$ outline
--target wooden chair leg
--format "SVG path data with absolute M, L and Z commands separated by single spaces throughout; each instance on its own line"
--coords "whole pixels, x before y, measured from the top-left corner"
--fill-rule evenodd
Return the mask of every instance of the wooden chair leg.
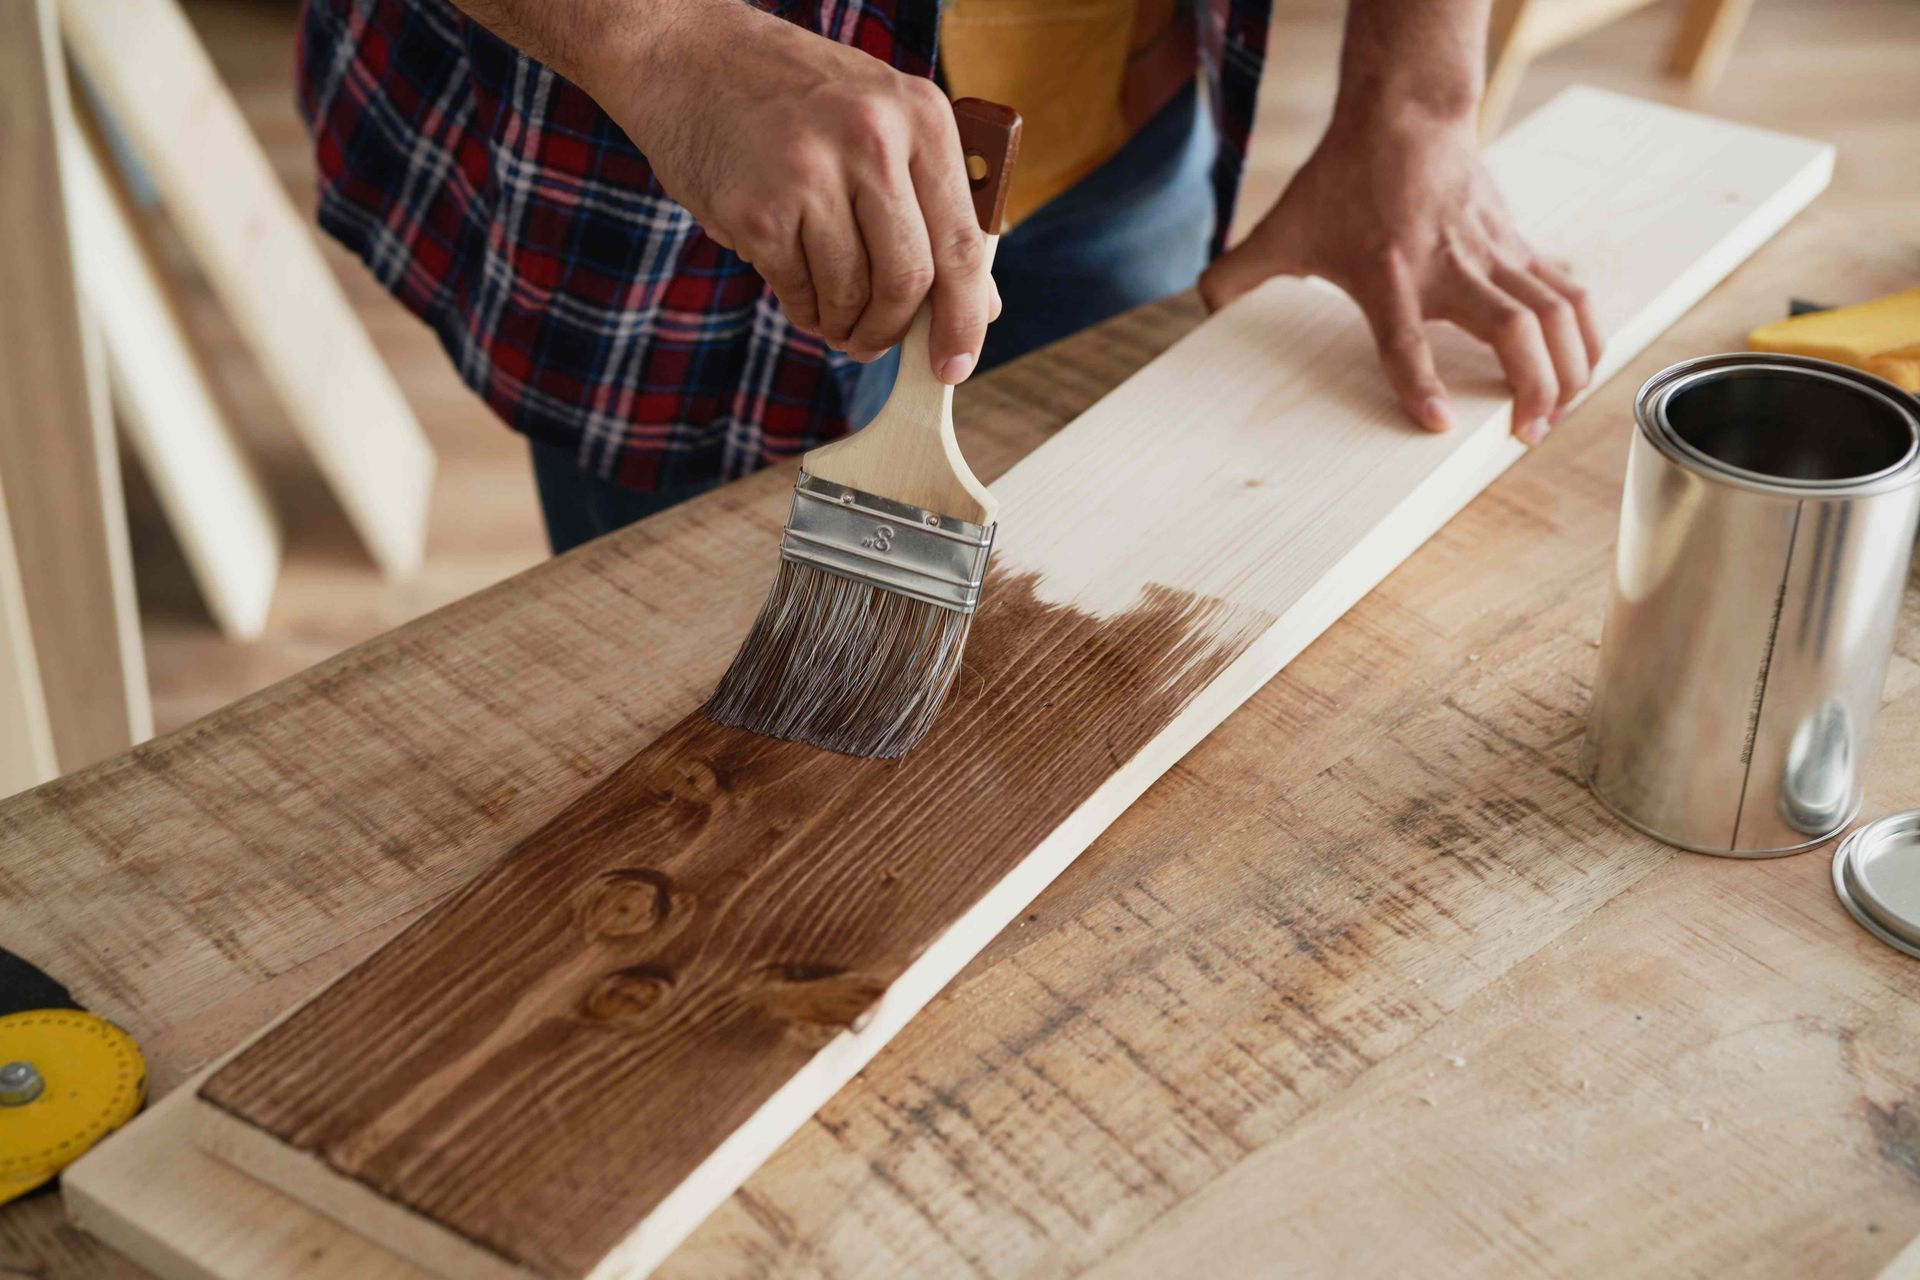
M 1672 74 L 1686 78 L 1692 92 L 1704 92 L 1716 82 L 1724 69 L 1733 45 L 1751 10 L 1753 0 L 1687 0 L 1679 18 L 1669 53 L 1668 66 Z
M 1494 0 L 1490 18 L 1486 64 L 1487 70 L 1480 111 L 1480 131 L 1483 142 L 1496 135 L 1510 108 L 1519 84 L 1536 51 L 1528 40 L 1529 14 L 1537 0 Z
M 21 587 L 59 767 L 69 771 L 118 752 L 152 732 L 119 474 L 97 342 L 80 309 L 64 191 L 74 131 L 50 0 L 11 0 L 0 5 L 0 222 L 0 472 L 7 486 Z

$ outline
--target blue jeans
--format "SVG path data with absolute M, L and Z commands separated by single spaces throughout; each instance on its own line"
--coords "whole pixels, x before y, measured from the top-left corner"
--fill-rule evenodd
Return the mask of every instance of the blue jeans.
M 988 330 L 980 368 L 986 370 L 1123 312 L 1192 287 L 1206 264 L 1216 216 L 1210 172 L 1218 147 L 1217 134 L 1196 90 L 1163 107 L 1116 155 L 1064 193 L 1047 203 L 1000 241 L 993 270 L 1003 301 L 1003 314 Z M 535 442 L 532 446 L 534 472 L 551 544 L 557 554 L 717 486 L 718 481 L 656 491 L 633 490 L 580 470 L 571 450 Z M 857 371 L 847 410 L 856 429 L 871 421 L 886 401 L 898 370 L 898 349 Z

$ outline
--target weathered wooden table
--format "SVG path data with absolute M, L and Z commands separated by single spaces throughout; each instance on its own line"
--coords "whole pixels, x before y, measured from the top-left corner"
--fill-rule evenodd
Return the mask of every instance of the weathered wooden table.
M 1678 854 L 1607 818 L 1578 783 L 1574 765 L 1601 620 L 1634 385 L 1670 360 L 1727 347 L 1816 279 L 1834 296 L 1864 296 L 1911 282 L 1917 246 L 1860 239 L 1815 206 L 1567 422 L 1164 778 L 672 1258 L 667 1276 L 1129 1275 L 1615 1273 L 1871 1274 L 1920 1227 L 1920 967 L 1855 928 L 1827 885 L 1829 851 L 1752 864 Z M 735 486 L 467 599 L 107 764 L 0 804 L 0 937 L 137 1035 L 163 1091 L 347 968 L 704 697 L 760 601 L 790 475 L 768 474 Z M 980 381 L 961 396 L 964 444 L 983 474 L 995 474 L 1198 320 L 1198 306 L 1184 298 L 1138 312 Z M 1869 775 L 1869 815 L 1920 803 L 1920 590 L 1911 594 Z M 55 1199 L 0 1209 L 0 1271 L 53 1278 L 138 1273 L 64 1223 Z

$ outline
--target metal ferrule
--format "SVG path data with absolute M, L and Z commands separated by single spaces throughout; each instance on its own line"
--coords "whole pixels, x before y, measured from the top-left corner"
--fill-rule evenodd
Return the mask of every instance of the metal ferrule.
M 796 486 L 792 510 L 781 545 L 782 558 L 936 605 L 969 614 L 977 608 L 994 535 L 994 526 L 973 524 L 802 473 Z

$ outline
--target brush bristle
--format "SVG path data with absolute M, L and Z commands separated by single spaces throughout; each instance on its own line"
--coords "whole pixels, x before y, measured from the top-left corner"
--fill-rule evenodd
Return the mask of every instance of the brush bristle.
M 703 713 L 720 723 L 857 756 L 896 758 L 905 754 L 927 734 L 958 672 L 972 614 L 920 601 L 809 566 L 783 560 L 776 580 L 745 642 Z

